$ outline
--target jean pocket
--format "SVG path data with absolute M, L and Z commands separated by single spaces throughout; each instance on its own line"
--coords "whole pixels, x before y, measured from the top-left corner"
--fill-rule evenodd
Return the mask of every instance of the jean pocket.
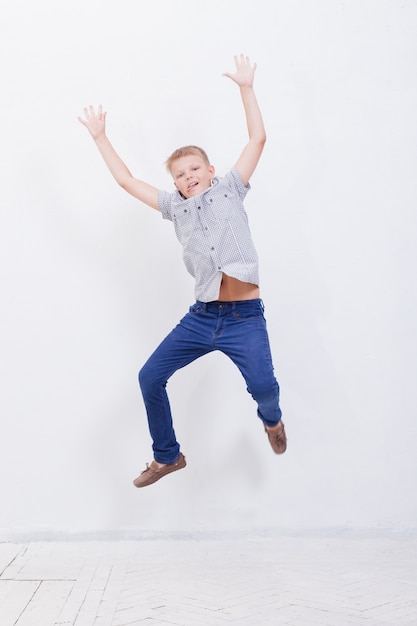
M 201 306 L 197 302 L 189 307 L 189 313 L 192 314 L 200 314 L 203 310 Z
M 261 319 L 265 318 L 264 317 L 264 311 L 263 306 L 261 302 L 255 304 L 251 303 L 251 304 L 239 306 L 233 313 L 235 320 Z

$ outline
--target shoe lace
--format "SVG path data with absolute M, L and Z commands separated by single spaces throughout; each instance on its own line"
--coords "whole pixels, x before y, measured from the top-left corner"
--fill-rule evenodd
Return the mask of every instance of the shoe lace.
M 142 475 L 147 472 L 150 468 L 150 464 L 148 463 L 146 463 L 146 468 L 141 472 L 141 476 Z

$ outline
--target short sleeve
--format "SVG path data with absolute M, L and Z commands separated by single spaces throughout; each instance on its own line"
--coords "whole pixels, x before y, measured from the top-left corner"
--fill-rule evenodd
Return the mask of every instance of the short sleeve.
M 233 167 L 226 175 L 224 178 L 227 182 L 229 186 L 237 192 L 242 200 L 244 199 L 247 193 L 251 188 L 249 183 L 245 186 L 239 172 L 236 167 Z
M 173 194 L 174 193 L 162 190 L 158 190 L 158 205 L 162 215 L 163 219 L 166 219 L 172 221 L 172 213 L 171 215 L 172 207 L 172 198 Z

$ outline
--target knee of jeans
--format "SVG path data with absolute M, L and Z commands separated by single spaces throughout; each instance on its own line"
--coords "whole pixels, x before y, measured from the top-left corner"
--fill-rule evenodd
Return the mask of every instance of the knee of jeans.
M 150 368 L 148 368 L 145 364 L 140 370 L 138 374 L 138 379 L 140 387 L 143 390 L 149 388 L 149 387 L 152 382 L 152 377 L 150 372 Z
M 155 390 L 159 389 L 161 385 L 164 386 L 166 385 L 166 379 L 162 379 L 155 369 L 147 363 L 139 370 L 138 379 L 141 390 L 146 393 L 152 392 Z
M 262 400 L 267 400 L 269 397 L 274 399 L 279 398 L 279 386 L 276 380 L 271 382 L 263 380 L 258 380 L 255 384 L 251 384 L 250 388 L 247 389 L 255 399 Z

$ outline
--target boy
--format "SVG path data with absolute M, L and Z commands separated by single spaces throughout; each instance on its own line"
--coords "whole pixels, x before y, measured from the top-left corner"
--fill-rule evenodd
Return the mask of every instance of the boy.
M 123 189 L 150 207 L 161 212 L 163 218 L 172 221 L 178 238 L 182 245 L 185 266 L 195 279 L 195 304 L 149 358 L 139 373 L 139 381 L 147 413 L 149 428 L 153 443 L 154 461 L 133 481 L 136 488 L 152 484 L 167 474 L 187 466 L 176 439 L 166 388 L 167 380 L 178 370 L 203 355 L 218 349 L 232 359 L 243 375 L 249 392 L 257 404 L 257 414 L 262 421 L 274 453 L 281 454 L 286 451 L 286 436 L 279 405 L 279 386 L 274 374 L 262 301 L 260 297 L 257 254 L 252 241 L 243 200 L 250 188 L 249 180 L 257 165 L 266 140 L 264 125 L 253 87 L 256 64 L 251 65 L 249 58 L 241 55 L 235 59 L 236 72 L 223 74 L 238 84 L 245 113 L 249 139 L 232 170 L 222 178 L 217 178 L 205 152 L 196 146 L 186 146 L 177 150 L 168 158 L 166 165 L 174 180 L 175 192 L 162 191 L 133 176 L 113 148 L 105 133 L 105 115 L 100 104 L 97 114 L 92 106 L 84 109 L 85 118 L 77 118 L 88 129 L 113 177 Z

